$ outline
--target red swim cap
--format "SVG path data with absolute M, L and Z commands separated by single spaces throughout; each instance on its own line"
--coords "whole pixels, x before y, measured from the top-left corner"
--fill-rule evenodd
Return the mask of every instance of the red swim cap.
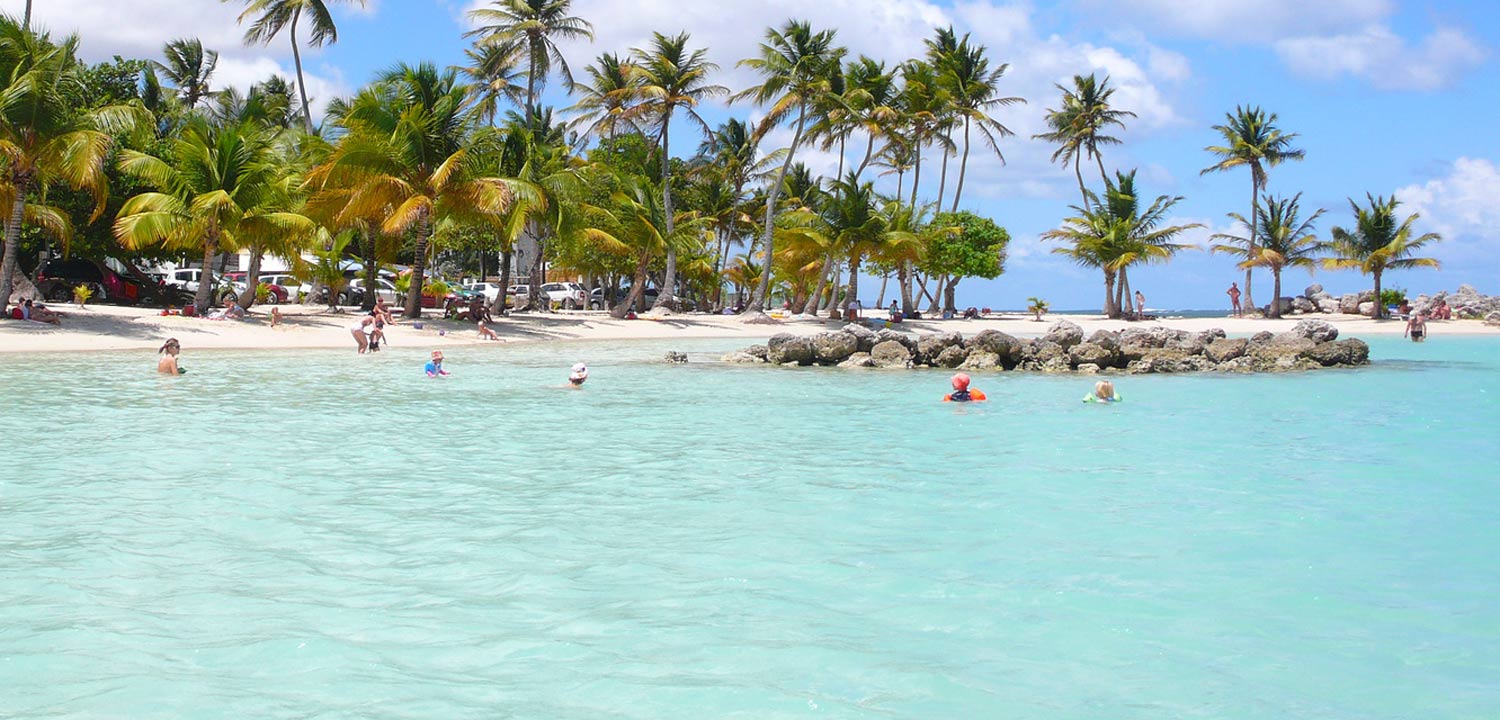
M 964 390 L 970 385 L 970 377 L 964 373 L 957 373 L 951 378 L 952 387 L 956 390 Z

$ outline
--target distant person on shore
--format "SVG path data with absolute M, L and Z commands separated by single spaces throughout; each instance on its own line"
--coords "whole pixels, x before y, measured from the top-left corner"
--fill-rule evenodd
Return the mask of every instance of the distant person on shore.
M 1397 307 L 1397 311 L 1400 317 L 1406 318 L 1410 316 L 1412 308 L 1408 300 L 1403 298 L 1401 302 Z
M 60 314 L 52 311 L 43 305 L 34 305 L 32 300 L 26 299 L 22 306 L 22 318 L 26 320 L 51 324 L 60 326 Z
M 1145 297 L 1141 291 L 1137 290 L 1134 295 L 1136 307 L 1136 315 L 1137 319 L 1145 319 Z
M 986 401 L 987 397 L 982 391 L 970 388 L 971 377 L 965 373 L 956 373 L 951 379 L 952 392 L 944 396 L 943 402 L 956 402 L 961 403 Z
M 500 340 L 499 335 L 489 328 L 484 320 L 477 321 L 477 330 L 480 338 L 487 340 Z
M 375 305 L 373 312 L 376 318 L 387 324 L 395 324 L 394 316 L 383 298 L 377 295 Z
M 1443 299 L 1439 299 L 1429 312 L 1431 319 L 1442 320 L 1452 320 L 1452 313 L 1451 309 Z
M 442 366 L 444 356 L 441 350 L 434 350 L 431 354 L 431 358 L 425 365 L 424 370 L 427 377 L 431 378 L 435 377 L 448 376 L 449 374 Z
M 278 308 L 273 306 L 271 309 L 269 314 L 270 318 L 270 327 L 275 328 L 282 322 L 282 316 Z
M 1233 281 L 1226 293 L 1231 300 L 1233 316 L 1238 317 L 1242 316 L 1241 297 L 1241 291 Z
M 1093 392 L 1084 398 L 1084 402 L 1099 402 L 1103 403 L 1114 402 L 1119 402 L 1120 400 L 1111 381 L 1107 380 L 1101 380 L 1095 383 Z
M 161 374 L 166 374 L 175 376 L 182 374 L 186 371 L 178 367 L 178 356 L 180 352 L 180 342 L 175 338 L 169 338 L 159 350 L 158 354 L 163 356 L 159 359 L 157 371 Z
M 904 318 L 896 300 L 893 300 L 888 309 L 888 319 L 892 322 L 899 322 Z
M 587 379 L 589 374 L 587 367 L 584 363 L 580 362 L 572 366 L 568 380 L 571 388 L 577 389 L 581 387 Z
M 1410 317 L 1403 334 L 1405 337 L 1409 336 L 1413 342 L 1424 342 L 1427 332 L 1425 318 L 1424 314 L 1418 313 Z
M 369 342 L 367 336 L 366 329 L 374 323 L 374 316 L 366 316 L 361 318 L 349 327 L 350 331 L 357 343 L 359 355 L 368 352 Z

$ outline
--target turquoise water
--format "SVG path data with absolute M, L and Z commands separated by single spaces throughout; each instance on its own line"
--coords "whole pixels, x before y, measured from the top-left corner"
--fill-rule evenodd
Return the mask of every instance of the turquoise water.
M 425 380 L 416 348 L 357 358 L 352 352 L 185 352 L 186 377 L 158 378 L 151 353 L 2 358 L 0 368 L 0 658 L 0 717 L 37 718 L 1291 718 L 1493 718 L 1500 705 L 1500 485 L 1495 468 L 1500 409 L 1500 341 L 1441 338 L 1422 346 L 1377 340 L 1374 368 L 1286 376 L 1121 378 L 1122 405 L 1082 405 L 1089 383 L 1079 378 L 988 376 L 975 381 L 994 401 L 977 407 L 939 404 L 946 374 L 738 368 L 701 364 L 737 342 L 453 348 L 447 380 Z M 589 361 L 593 378 L 580 393 L 557 388 L 572 361 Z M 667 348 L 690 350 L 694 363 L 676 368 L 655 362 Z

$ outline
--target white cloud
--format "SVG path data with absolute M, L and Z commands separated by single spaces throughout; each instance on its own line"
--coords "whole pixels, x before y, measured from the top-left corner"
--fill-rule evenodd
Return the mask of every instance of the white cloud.
M 208 49 L 221 53 L 212 84 L 215 89 L 233 87 L 242 91 L 274 74 L 295 81 L 289 40 L 281 36 L 266 46 L 244 47 L 242 27 L 237 23 L 243 5 L 209 0 L 46 0 L 33 6 L 33 23 L 57 36 L 76 33 L 81 37 L 80 54 L 89 61 L 103 61 L 115 55 L 159 60 L 163 45 L 176 38 L 199 38 Z M 316 64 L 317 49 L 304 47 L 302 54 L 308 92 L 315 116 L 321 115 L 330 100 L 349 91 L 339 68 Z M 19 13 L 22 3 L 17 0 L 5 0 L 0 6 L 6 12 Z M 348 13 L 365 14 L 374 12 L 374 5 L 361 9 L 344 6 Z
M 1289 27 L 1306 34 L 1337 32 L 1364 25 L 1389 16 L 1394 10 L 1393 0 L 1203 0 L 1078 0 L 1086 12 L 1112 20 L 1120 20 L 1136 23 L 1140 27 L 1227 42 L 1271 42 L 1285 35 Z
M 1435 231 L 1442 235 L 1443 241 L 1430 246 L 1432 255 L 1446 262 L 1448 271 L 1465 271 L 1471 263 L 1481 262 L 1493 267 L 1495 254 L 1500 248 L 1500 204 L 1494 201 L 1500 194 L 1500 164 L 1488 159 L 1463 157 L 1455 161 L 1446 175 L 1418 184 L 1407 185 L 1396 190 L 1395 195 L 1403 203 L 1400 216 L 1415 212 L 1421 215 L 1416 227 L 1417 232 Z
M 1274 45 L 1278 54 L 1294 71 L 1326 79 L 1349 75 L 1365 79 L 1378 88 L 1402 90 L 1434 90 L 1450 84 L 1460 75 L 1481 63 L 1485 55 L 1483 49 L 1460 30 L 1440 27 L 1414 46 L 1382 25 L 1372 25 L 1355 32 L 1337 35 L 1296 37 L 1279 41 Z

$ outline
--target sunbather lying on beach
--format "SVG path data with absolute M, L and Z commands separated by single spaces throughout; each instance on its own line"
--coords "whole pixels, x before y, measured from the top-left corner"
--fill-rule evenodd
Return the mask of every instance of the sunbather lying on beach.
M 52 311 L 43 305 L 34 305 L 32 300 L 24 300 L 22 308 L 22 315 L 23 319 L 56 325 L 60 325 L 61 314 Z

